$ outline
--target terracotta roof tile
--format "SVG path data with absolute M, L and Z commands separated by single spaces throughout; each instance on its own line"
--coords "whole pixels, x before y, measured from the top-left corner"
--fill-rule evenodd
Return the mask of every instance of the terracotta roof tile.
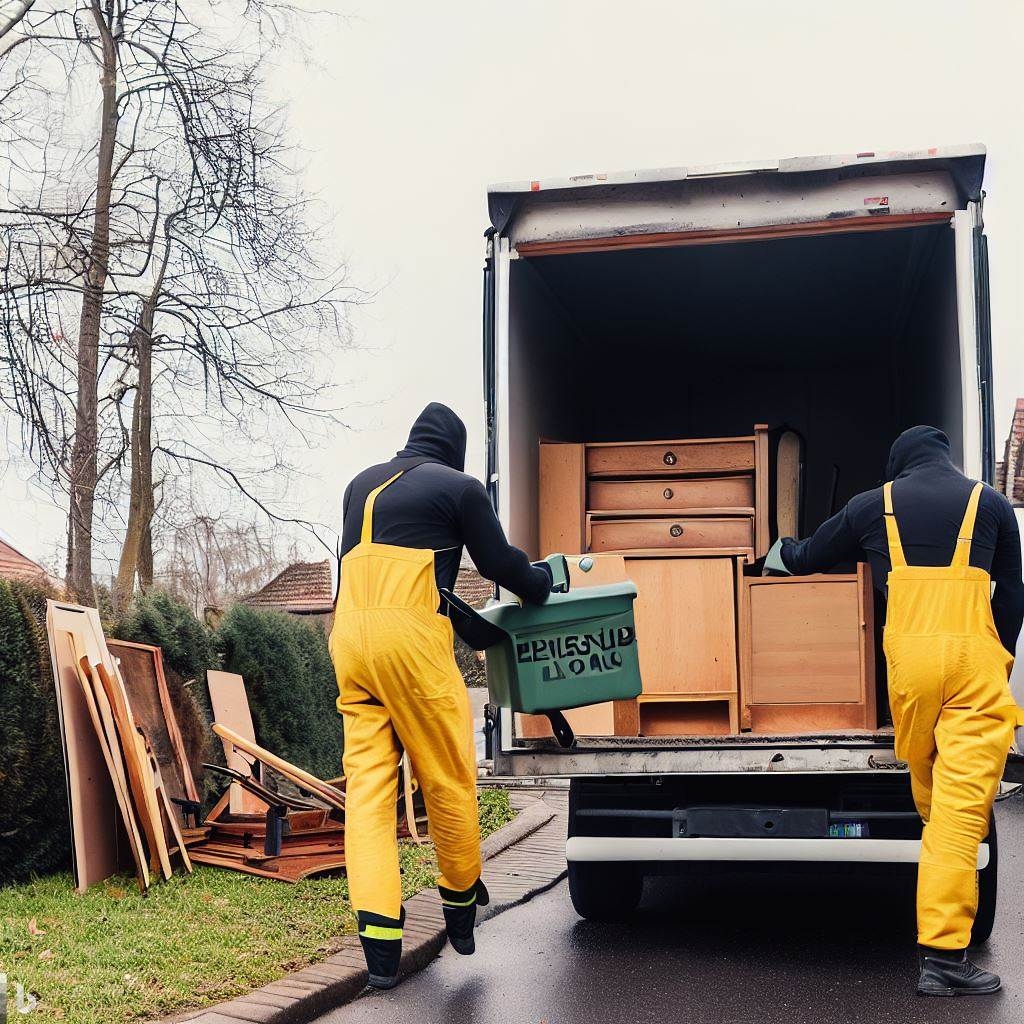
M 459 569 L 455 587 L 455 594 L 474 608 L 482 607 L 493 595 L 494 588 L 492 583 L 484 578 L 475 568 L 464 565 Z
M 333 611 L 333 586 L 330 562 L 326 559 L 321 562 L 299 562 L 289 566 L 256 593 L 244 599 L 242 603 L 256 607 L 267 608 L 301 614 L 327 614 Z
M 12 579 L 34 579 L 46 576 L 45 569 L 41 566 L 24 555 L 9 544 L 0 539 L 0 577 Z

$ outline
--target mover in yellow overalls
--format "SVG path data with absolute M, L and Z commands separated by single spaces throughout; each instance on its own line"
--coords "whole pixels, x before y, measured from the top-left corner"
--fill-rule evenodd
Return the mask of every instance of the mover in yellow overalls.
M 1002 495 L 961 475 L 950 462 L 948 438 L 933 427 L 917 427 L 904 433 L 893 446 L 888 473 L 897 480 L 858 497 L 805 541 L 781 540 L 769 554 L 766 567 L 801 573 L 820 571 L 865 552 L 888 589 L 884 645 L 897 756 L 909 765 L 914 800 L 924 823 L 918 877 L 917 910 L 921 968 L 917 992 L 922 995 L 986 994 L 999 990 L 1000 978 L 976 967 L 966 958 L 978 902 L 977 865 L 979 846 L 988 832 L 992 807 L 1020 713 L 1007 686 L 1012 654 L 1024 610 L 1019 531 L 1010 506 Z M 904 540 L 916 555 L 908 563 Z M 1000 630 L 993 615 L 994 603 L 999 610 Z
M 507 542 L 482 484 L 462 472 L 466 434 L 462 421 L 447 407 L 431 404 L 418 418 L 405 449 L 391 462 L 363 471 L 346 490 L 339 589 L 330 647 L 339 686 L 338 708 L 344 720 L 344 769 L 346 777 L 346 858 L 350 893 L 372 986 L 389 989 L 398 980 L 403 916 L 396 830 L 398 774 L 402 750 L 407 751 L 422 789 L 441 873 L 438 884 L 449 940 L 458 953 L 473 953 L 476 906 L 488 900 L 482 881 L 476 790 L 476 761 L 468 691 L 454 659 L 452 622 L 440 612 L 439 586 L 453 588 L 464 542 L 481 573 L 531 601 L 542 602 L 550 591 L 551 573 Z

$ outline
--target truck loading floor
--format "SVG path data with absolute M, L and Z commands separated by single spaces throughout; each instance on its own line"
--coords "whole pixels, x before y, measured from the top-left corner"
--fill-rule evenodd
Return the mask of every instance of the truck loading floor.
M 856 1024 L 957 1022 L 961 1024 L 1010 1024 L 1024 1016 L 1024 964 L 1018 952 L 1024 919 L 1024 853 L 1013 840 L 1024 824 L 1024 798 L 1018 795 L 996 806 L 1002 836 L 1000 875 L 1001 903 L 992 940 L 974 959 L 1001 974 L 1005 989 L 995 996 L 945 1000 L 917 998 L 912 882 L 877 876 L 851 880 L 824 876 L 724 874 L 694 893 L 679 878 L 649 881 L 642 909 L 633 921 L 621 925 L 586 923 L 575 916 L 564 884 L 482 925 L 477 931 L 477 956 L 463 959 L 448 949 L 425 970 L 390 992 L 371 994 L 320 1018 L 320 1024 L 586 1024 L 650 1024 L 655 1021 L 686 1020 L 694 1024 Z

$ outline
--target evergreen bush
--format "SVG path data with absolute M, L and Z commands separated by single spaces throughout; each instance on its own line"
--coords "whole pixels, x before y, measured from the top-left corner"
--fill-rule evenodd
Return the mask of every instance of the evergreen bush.
M 54 687 L 45 630 L 46 598 L 52 595 L 46 586 L 0 580 L 0 824 L 0 886 L 69 868 L 72 861 L 65 772 Z
M 341 775 L 342 727 L 336 708 L 337 686 L 323 627 L 280 612 L 260 610 L 239 603 L 227 613 L 217 633 L 225 670 L 240 674 L 244 678 L 258 742 L 267 749 L 324 779 Z

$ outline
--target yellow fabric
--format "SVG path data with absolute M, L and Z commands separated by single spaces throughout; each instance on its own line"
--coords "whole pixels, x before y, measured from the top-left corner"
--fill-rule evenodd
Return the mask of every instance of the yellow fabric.
M 990 574 L 968 562 L 982 484 L 977 484 L 970 497 L 949 567 L 907 566 L 893 507 L 891 482 L 883 490 L 886 526 L 892 570 L 888 577 L 888 603 L 884 642 L 897 757 L 908 762 L 915 802 L 924 824 L 917 894 L 918 942 L 939 949 L 967 948 L 977 907 L 977 852 L 988 830 L 990 814 L 1016 724 L 1023 720 L 1008 687 L 1008 676 L 1013 660 L 1001 644 L 992 619 Z
M 412 761 L 423 795 L 441 872 L 440 885 L 456 890 L 470 889 L 480 876 L 481 864 L 476 789 L 476 763 L 469 695 L 454 658 L 451 621 L 437 612 L 440 602 L 435 580 L 433 551 L 373 543 L 372 516 L 375 499 L 400 473 L 367 496 L 360 543 L 343 558 L 338 600 L 330 647 L 339 687 L 337 706 L 344 719 L 346 794 L 346 862 L 352 909 L 398 919 L 401 909 L 401 889 L 396 832 L 399 765 L 403 747 Z

